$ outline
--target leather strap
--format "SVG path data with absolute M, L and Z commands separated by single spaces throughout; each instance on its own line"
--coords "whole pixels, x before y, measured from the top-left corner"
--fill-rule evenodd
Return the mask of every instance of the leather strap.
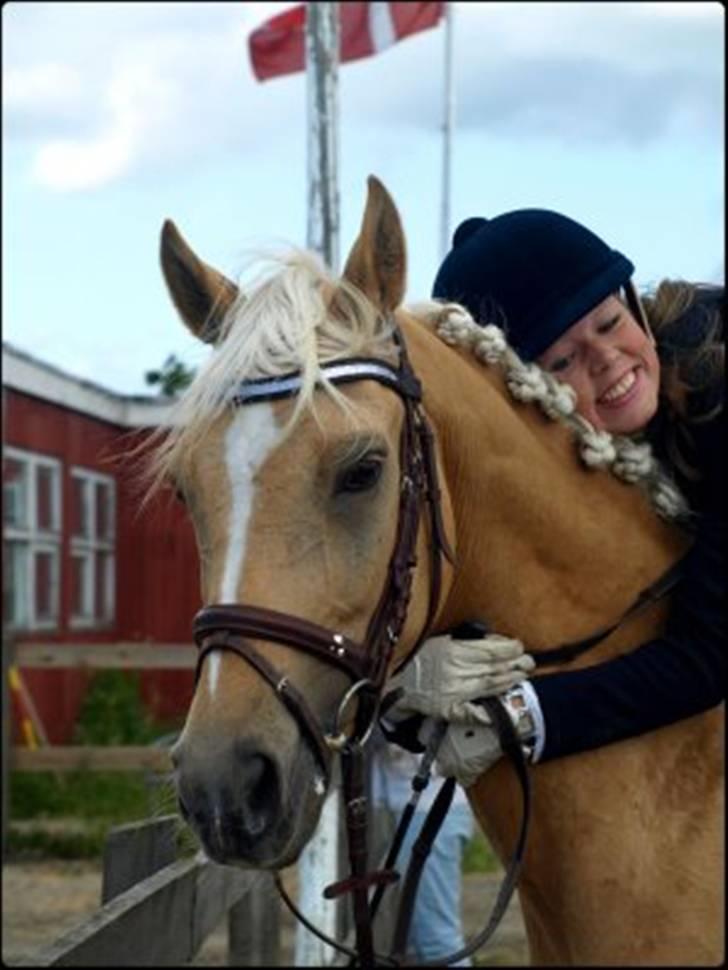
M 520 785 L 522 796 L 521 824 L 512 856 L 499 888 L 495 902 L 486 926 L 460 950 L 428 961 L 420 961 L 418 965 L 436 967 L 447 966 L 462 960 L 481 948 L 491 937 L 497 928 L 509 904 L 515 890 L 523 861 L 531 811 L 531 790 L 528 769 L 520 742 L 511 718 L 497 697 L 487 697 L 476 701 L 486 708 L 497 730 L 504 755 L 511 761 Z M 398 948 L 403 951 L 406 940 L 405 935 L 403 940 L 397 940 Z M 437 832 L 433 823 L 430 837 L 433 841 Z M 430 810 L 430 815 L 436 811 L 437 798 Z M 421 854 L 430 850 L 424 845 L 420 850 Z M 436 797 L 448 798 L 441 790 Z M 416 892 L 416 884 L 411 892 Z M 414 903 L 406 902 L 411 907 Z
M 311 712 L 308 704 L 300 692 L 284 677 L 246 640 L 227 632 L 219 630 L 200 641 L 201 648 L 195 674 L 195 685 L 199 678 L 204 659 L 211 651 L 224 650 L 236 653 L 255 669 L 272 687 L 282 702 L 292 715 L 310 744 L 319 762 L 327 787 L 330 779 L 331 763 L 331 753 L 316 719 Z
M 409 930 L 414 909 L 417 891 L 423 868 L 429 855 L 435 838 L 451 805 L 454 794 L 456 782 L 454 778 L 447 778 L 443 782 L 428 813 L 419 835 L 413 844 L 402 893 L 393 939 L 391 954 L 395 962 L 402 963 L 405 959 Z
M 548 650 L 536 651 L 532 655 L 537 666 L 567 663 L 600 643 L 621 626 L 627 619 L 640 613 L 658 601 L 675 587 L 681 578 L 684 570 L 684 561 L 682 558 L 649 586 L 640 592 L 636 599 L 617 621 L 582 640 L 570 642 Z
M 219 630 L 233 631 L 243 637 L 258 639 L 270 639 L 305 651 L 342 670 L 355 680 L 367 677 L 371 662 L 364 647 L 348 638 L 345 634 L 332 631 L 307 620 L 285 613 L 265 608 L 232 604 L 218 604 L 201 609 L 197 614 L 193 624 L 194 636 L 197 643 L 205 636 Z

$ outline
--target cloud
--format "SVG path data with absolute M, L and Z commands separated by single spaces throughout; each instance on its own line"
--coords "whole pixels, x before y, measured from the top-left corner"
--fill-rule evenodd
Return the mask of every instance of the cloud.
M 5 108 L 13 110 L 34 110 L 40 106 L 52 108 L 71 99 L 77 99 L 82 87 L 79 72 L 71 66 L 56 62 L 50 62 L 42 64 L 9 69 L 3 78 Z
M 476 3 L 456 8 L 453 27 L 455 119 L 458 127 L 516 137 L 527 135 L 585 144 L 603 141 L 639 146 L 672 132 L 722 143 L 724 58 L 722 11 L 718 4 L 584 3 Z M 359 71 L 357 88 L 345 76 L 341 84 L 358 118 L 388 117 L 391 124 L 434 128 L 442 117 L 443 58 L 441 38 L 434 32 L 409 40 L 382 56 L 380 65 L 367 60 L 344 70 Z
M 465 127 L 479 127 L 489 131 L 557 137 L 573 142 L 617 140 L 637 145 L 661 136 L 676 126 L 687 134 L 715 136 L 720 134 L 722 112 L 721 91 L 693 75 L 667 68 L 652 73 L 580 57 L 561 59 L 533 57 L 479 72 L 477 82 L 464 85 L 458 104 L 458 122 Z
M 97 122 L 94 99 L 84 84 L 84 76 L 77 66 L 56 60 L 10 67 L 3 72 L 3 129 L 5 137 L 27 139 L 52 137 L 58 135 L 83 133 L 94 126 Z
M 133 127 L 121 119 L 119 123 L 108 130 L 88 140 L 76 140 L 54 141 L 44 145 L 38 151 L 32 164 L 32 174 L 37 182 L 47 188 L 64 191 L 83 190 L 97 188 L 117 179 L 128 172 L 133 155 L 135 138 Z
M 99 130 L 88 137 L 55 140 L 42 145 L 35 156 L 32 172 L 37 181 L 46 187 L 64 191 L 97 188 L 129 173 L 144 156 L 145 150 L 174 107 L 174 84 L 148 63 L 123 64 L 112 76 L 104 93 L 105 102 L 104 121 Z
M 5 135 L 33 140 L 32 173 L 38 184 L 57 191 L 85 191 L 144 172 L 161 178 L 172 169 L 232 154 L 260 155 L 273 144 L 284 145 L 293 128 L 305 132 L 305 81 L 302 74 L 279 78 L 265 84 L 255 83 L 248 63 L 247 36 L 251 28 L 290 4 L 163 3 L 58 5 L 12 5 L 6 22 L 8 65 L 5 74 Z M 524 134 L 576 143 L 617 142 L 638 146 L 676 130 L 687 137 L 722 138 L 723 35 L 721 6 L 703 3 L 471 3 L 454 5 L 456 125 L 517 138 Z M 378 56 L 341 67 L 340 106 L 344 125 L 375 125 L 403 133 L 414 128 L 437 131 L 442 115 L 443 30 L 419 33 Z
M 273 138 L 285 138 L 296 106 L 285 78 L 274 90 L 263 90 L 253 79 L 247 60 L 245 19 L 228 4 L 184 5 L 170 15 L 169 8 L 180 5 L 152 4 L 144 17 L 122 20 L 108 57 L 100 57 L 96 43 L 99 25 L 85 24 L 90 31 L 88 55 L 72 67 L 46 62 L 9 68 L 5 75 L 14 83 L 11 110 L 5 120 L 6 135 L 36 142 L 31 174 L 42 187 L 60 191 L 92 190 L 144 170 L 163 175 L 166 169 L 232 151 L 261 152 Z M 306 102 L 302 75 L 295 82 L 300 89 L 300 107 Z M 85 92 L 93 92 L 93 104 L 89 105 Z M 85 111 L 94 121 L 81 120 Z

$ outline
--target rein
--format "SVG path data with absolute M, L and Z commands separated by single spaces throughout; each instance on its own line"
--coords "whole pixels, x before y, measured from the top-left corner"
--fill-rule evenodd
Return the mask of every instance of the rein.
M 350 870 L 350 876 L 324 889 L 326 899 L 351 892 L 356 936 L 356 950 L 335 942 L 313 926 L 288 897 L 276 872 L 276 887 L 292 913 L 316 936 L 363 966 L 403 964 L 410 919 L 422 867 L 452 798 L 455 779 L 446 779 L 431 809 L 415 850 L 405 879 L 392 952 L 388 957 L 374 952 L 372 922 L 386 887 L 400 877 L 393 867 L 415 804 L 402 820 L 383 868 L 367 872 L 367 811 L 364 748 L 380 712 L 381 694 L 391 659 L 407 618 L 423 503 L 429 505 L 430 583 L 428 610 L 415 650 L 428 634 L 440 602 L 443 555 L 451 564 L 455 561 L 444 531 L 433 434 L 423 409 L 421 385 L 410 364 L 402 334 L 393 329 L 400 356 L 398 368 L 373 358 L 350 358 L 320 365 L 321 370 L 334 385 L 367 379 L 377 381 L 400 396 L 405 410 L 400 443 L 400 496 L 397 534 L 382 592 L 361 644 L 345 635 L 296 616 L 266 608 L 234 604 L 213 604 L 200 610 L 194 620 L 194 638 L 200 650 L 194 679 L 197 684 L 206 655 L 219 649 L 237 654 L 266 680 L 297 723 L 323 773 L 327 789 L 331 778 L 332 752 L 340 752 Z M 273 641 L 299 649 L 345 672 L 352 682 L 341 701 L 330 732 L 323 728 L 298 689 L 253 647 L 249 639 Z M 466 957 L 482 946 L 496 929 L 513 893 L 523 857 L 530 812 L 530 788 L 525 758 L 510 717 L 496 697 L 478 700 L 487 709 L 497 730 L 504 753 L 512 762 L 522 789 L 523 813 L 517 844 L 486 927 L 465 948 L 431 963 L 442 966 Z M 537 665 L 566 663 L 603 640 L 629 618 L 667 593 L 679 579 L 679 563 L 642 593 L 616 623 L 583 640 L 533 654 Z M 298 370 L 278 377 L 242 381 L 230 396 L 233 406 L 291 397 L 300 391 L 302 379 Z M 429 769 L 447 725 L 439 721 L 412 785 L 417 797 L 429 779 Z M 348 736 L 342 727 L 347 709 L 354 699 L 358 701 L 353 730 Z M 376 887 L 371 903 L 369 897 L 370 887 Z

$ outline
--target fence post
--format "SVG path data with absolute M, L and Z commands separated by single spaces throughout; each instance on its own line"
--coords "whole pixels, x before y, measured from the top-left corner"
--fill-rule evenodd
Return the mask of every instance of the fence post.
M 228 966 L 249 967 L 277 967 L 281 965 L 280 957 L 281 905 L 274 883 L 272 873 L 260 872 L 257 879 L 243 898 L 230 909 L 228 916 Z
M 176 858 L 176 833 L 179 822 L 177 815 L 172 814 L 153 819 L 117 826 L 108 833 L 103 850 L 102 905 L 174 862 Z
M 325 886 L 341 878 L 339 843 L 341 796 L 341 783 L 340 764 L 337 758 L 332 767 L 332 777 L 329 791 L 325 798 L 317 828 L 299 857 L 297 869 L 298 893 L 297 904 L 303 913 L 317 928 L 330 937 L 335 938 L 337 933 L 337 913 L 341 903 L 337 900 L 325 900 L 322 894 Z M 332 966 L 335 962 L 337 952 L 321 941 L 301 924 L 297 922 L 295 942 L 294 961 L 297 966 Z

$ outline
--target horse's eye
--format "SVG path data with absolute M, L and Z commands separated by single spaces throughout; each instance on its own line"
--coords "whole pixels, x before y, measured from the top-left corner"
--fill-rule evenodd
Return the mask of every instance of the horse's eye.
M 367 491 L 373 488 L 378 482 L 382 472 L 383 462 L 380 458 L 373 458 L 369 457 L 360 460 L 340 473 L 337 477 L 335 487 L 335 493 L 357 493 Z

